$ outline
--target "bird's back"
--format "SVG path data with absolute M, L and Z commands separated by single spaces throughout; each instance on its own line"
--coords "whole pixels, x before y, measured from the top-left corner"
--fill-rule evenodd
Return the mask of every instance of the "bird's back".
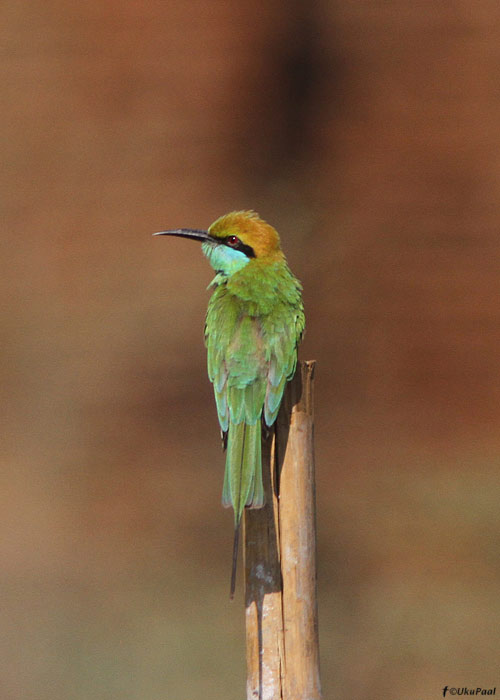
M 208 372 L 214 388 L 222 431 L 227 431 L 229 419 L 236 423 L 243 421 L 253 425 L 264 412 L 266 424 L 271 425 L 275 420 L 286 382 L 294 372 L 297 355 L 297 346 L 304 328 L 304 315 L 300 292 L 301 286 L 284 261 L 265 266 L 248 266 L 230 278 L 215 278 L 215 289 L 209 303 L 205 332 L 208 355 Z

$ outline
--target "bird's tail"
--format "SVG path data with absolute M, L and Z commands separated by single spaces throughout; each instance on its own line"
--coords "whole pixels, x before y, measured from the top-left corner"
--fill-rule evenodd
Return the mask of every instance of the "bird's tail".
M 239 533 L 240 524 L 243 511 L 246 506 L 257 508 L 264 506 L 264 494 L 262 478 L 261 449 L 261 423 L 259 419 L 252 426 L 244 422 L 236 423 L 230 422 L 228 433 L 226 463 L 222 502 L 225 507 L 233 507 L 235 522 L 235 534 L 233 550 L 233 563 L 231 581 L 231 599 L 234 594 Z

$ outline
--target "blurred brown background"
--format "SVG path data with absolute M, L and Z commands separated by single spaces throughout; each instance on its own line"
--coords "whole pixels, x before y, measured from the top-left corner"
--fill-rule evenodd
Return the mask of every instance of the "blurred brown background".
M 198 247 L 185 241 L 150 238 L 163 227 L 204 227 L 227 210 L 253 207 L 280 230 L 291 267 L 304 284 L 308 329 L 301 357 L 318 359 L 316 392 L 320 624 L 324 700 L 424 700 L 441 697 L 443 686 L 499 686 L 498 651 L 500 388 L 499 234 L 500 214 L 500 10 L 497 2 L 321 1 L 242 3 L 227 0 L 86 2 L 5 0 L 1 11 L 2 99 L 3 312 L 1 377 L 2 417 L 0 697 L 4 700 L 157 700 L 164 698 L 222 700 L 245 697 L 243 596 L 230 605 L 227 597 L 233 518 L 220 505 L 223 463 L 202 338 L 210 270 Z

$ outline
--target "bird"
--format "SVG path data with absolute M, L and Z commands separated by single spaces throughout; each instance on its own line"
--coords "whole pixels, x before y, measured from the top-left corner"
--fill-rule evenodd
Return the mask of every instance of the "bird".
M 277 417 L 286 384 L 295 374 L 298 349 L 305 327 L 305 319 L 301 284 L 291 271 L 282 250 L 278 232 L 251 209 L 225 214 L 212 223 L 207 230 L 183 228 L 160 231 L 154 235 L 177 236 L 200 242 L 202 250 L 216 274 L 208 288 L 213 290 L 207 309 L 204 333 L 207 356 L 208 375 L 213 387 L 218 417 L 226 454 L 222 501 L 224 507 L 232 507 L 234 512 L 234 533 L 230 596 L 234 598 L 240 524 L 244 508 L 262 508 L 265 503 L 262 473 L 261 445 L 262 433 L 273 426 Z

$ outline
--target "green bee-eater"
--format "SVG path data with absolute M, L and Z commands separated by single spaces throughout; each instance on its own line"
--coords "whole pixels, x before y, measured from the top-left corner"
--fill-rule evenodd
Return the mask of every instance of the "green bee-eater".
M 209 287 L 214 289 L 208 306 L 205 328 L 205 340 L 208 353 L 208 374 L 214 388 L 219 421 L 227 451 L 222 500 L 224 506 L 234 508 L 235 530 L 231 584 L 231 598 L 234 592 L 239 527 L 244 507 L 258 508 L 264 505 L 261 456 L 261 424 L 272 426 L 277 416 L 286 383 L 294 375 L 297 359 L 297 347 L 303 332 L 305 323 L 300 283 L 291 273 L 281 248 L 277 231 L 252 211 L 231 212 L 216 220 L 207 231 L 194 229 L 179 229 L 163 231 L 155 235 L 175 235 L 201 241 L 203 251 L 217 274 Z

